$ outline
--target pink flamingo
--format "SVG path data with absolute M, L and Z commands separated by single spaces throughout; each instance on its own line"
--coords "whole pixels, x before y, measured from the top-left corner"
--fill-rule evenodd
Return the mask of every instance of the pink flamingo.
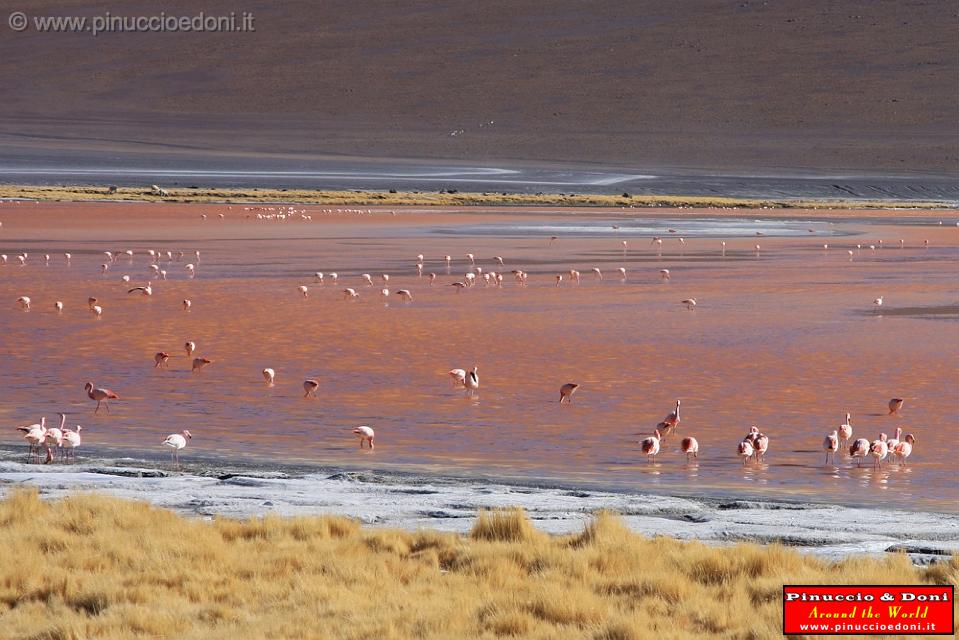
M 184 430 L 180 433 L 168 435 L 163 444 L 171 448 L 171 453 L 175 466 L 179 467 L 178 452 L 187 446 L 187 441 L 193 437 L 189 430 Z
M 846 413 L 846 419 L 845 423 L 840 425 L 838 429 L 838 433 L 840 445 L 845 445 L 851 437 L 853 430 L 851 423 L 851 414 Z
M 561 387 L 560 392 L 560 403 L 566 402 L 571 404 L 574 392 L 578 389 L 580 385 L 575 383 L 566 383 Z
M 880 434 L 880 438 L 872 442 L 869 448 L 869 454 L 875 458 L 875 467 L 881 469 L 881 461 L 886 458 L 888 453 L 887 436 L 885 433 Z
M 868 440 L 864 438 L 860 438 L 852 442 L 854 443 L 850 446 L 849 453 L 850 457 L 859 459 L 856 466 L 861 466 L 861 462 L 864 457 L 869 454 L 870 444 Z
M 826 436 L 823 442 L 823 447 L 826 452 L 826 455 L 824 464 L 828 464 L 830 453 L 833 457 L 833 462 L 835 465 L 835 454 L 839 447 L 839 439 L 838 430 L 834 430 L 832 433 Z
M 681 442 L 681 450 L 686 456 L 687 464 L 689 461 L 689 457 L 691 454 L 694 458 L 698 458 L 698 447 L 699 449 L 698 441 L 693 437 L 684 437 Z
M 46 418 L 42 417 L 40 423 L 17 428 L 17 430 L 24 432 L 24 439 L 29 443 L 29 451 L 28 456 L 31 461 L 35 458 L 39 464 L 39 449 L 45 440 L 46 436 Z
M 915 441 L 913 434 L 907 434 L 902 441 L 896 444 L 894 455 L 899 458 L 900 464 L 904 465 L 907 458 L 911 455 Z
M 107 400 L 110 399 L 119 399 L 119 396 L 109 389 L 101 388 L 95 388 L 92 382 L 87 382 L 85 385 L 85 391 L 90 399 L 97 401 L 97 406 L 94 413 L 97 414 L 102 403 L 106 408 L 109 414 L 110 410 Z
M 311 397 L 316 398 L 316 391 L 319 385 L 318 381 L 314 379 L 308 379 L 303 382 L 303 386 L 305 393 L 304 397 L 307 398 Z
M 65 429 L 63 431 L 63 443 L 65 460 L 69 461 L 71 456 L 75 462 L 75 450 L 81 445 L 82 441 L 80 433 L 82 427 L 77 425 L 75 430 Z
M 155 368 L 168 367 L 168 361 L 170 357 L 170 354 L 161 351 L 156 353 L 154 357 L 155 363 Z
M 653 435 L 643 439 L 640 443 L 642 451 L 647 457 L 647 461 L 649 462 L 659 453 L 660 449 L 661 432 L 656 428 Z
M 362 450 L 364 442 L 368 442 L 370 450 L 374 450 L 374 442 L 375 432 L 371 427 L 363 425 L 363 426 L 356 427 L 352 432 L 360 437 L 359 443 Z
M 54 457 L 50 446 L 57 446 L 57 458 L 62 457 L 62 451 L 64 431 L 63 431 L 66 419 L 65 414 L 60 413 L 60 423 L 59 427 L 47 429 L 45 436 L 45 440 L 47 455 L 45 463 L 51 463 Z

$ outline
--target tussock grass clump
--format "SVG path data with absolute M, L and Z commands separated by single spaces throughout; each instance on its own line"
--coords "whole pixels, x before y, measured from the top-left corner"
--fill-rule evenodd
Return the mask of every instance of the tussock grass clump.
M 956 559 L 925 569 L 915 568 L 905 556 L 826 563 L 777 545 L 721 548 L 632 534 L 615 514 L 599 513 L 580 535 L 553 537 L 538 531 L 520 509 L 480 512 L 470 535 L 364 529 L 351 520 L 335 517 L 196 520 L 142 503 L 84 494 L 52 502 L 41 501 L 36 490 L 19 490 L 0 502 L 0 638 L 14 640 L 59 640 L 165 638 L 232 640 L 323 638 L 367 639 L 446 638 L 568 638 L 598 640 L 637 640 L 699 637 L 756 639 L 780 637 L 782 583 L 957 583 L 959 563 Z

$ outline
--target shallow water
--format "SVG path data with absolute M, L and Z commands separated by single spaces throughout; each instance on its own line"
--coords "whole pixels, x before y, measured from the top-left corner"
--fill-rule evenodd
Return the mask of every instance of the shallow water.
M 413 468 L 428 472 L 547 480 L 640 492 L 757 496 L 956 512 L 959 486 L 949 452 L 959 401 L 953 392 L 959 329 L 949 314 L 899 312 L 955 305 L 959 233 L 953 219 L 919 218 L 825 220 L 808 211 L 755 223 L 757 211 L 709 222 L 709 233 L 692 228 L 713 214 L 516 211 L 323 213 L 323 207 L 307 207 L 313 221 L 257 221 L 242 206 L 0 204 L 0 251 L 11 259 L 0 271 L 0 413 L 7 445 L 19 441 L 12 427 L 65 411 L 90 444 L 162 453 L 166 434 L 188 427 L 195 435 L 184 455 L 248 455 L 283 461 Z M 822 439 L 848 412 L 853 414 L 854 436 L 872 438 L 901 426 L 918 440 L 908 466 L 823 465 Z M 643 459 L 638 443 L 680 398 L 683 422 L 654 464 Z M 149 279 L 147 248 L 188 252 L 183 262 L 160 262 L 169 279 L 155 282 L 152 298 L 128 294 L 119 276 L 129 273 L 133 286 Z M 448 284 L 463 277 L 469 252 L 486 271 L 498 268 L 492 256 L 504 257 L 505 287 L 457 291 Z M 772 438 L 765 464 L 742 467 L 734 446 L 754 423 Z M 473 400 L 449 385 L 447 370 L 478 365 L 482 388 Z M 82 388 L 87 379 L 119 393 L 111 412 L 96 415 Z M 637 233 L 625 252 L 611 223 L 665 237 L 662 252 Z M 390 288 L 412 290 L 413 303 L 381 302 L 379 273 L 391 274 Z M 349 430 L 362 423 L 377 429 L 376 452 L 360 451 Z M 189 339 L 214 363 L 192 375 L 182 344 Z M 697 436 L 702 454 L 687 466 L 677 448 L 684 435 Z M 102 250 L 136 252 L 101 276 Z M 554 275 L 574 267 L 583 272 L 581 285 L 554 287 Z M 414 273 L 419 252 L 439 278 L 432 289 Z M 568 381 L 582 384 L 570 406 L 558 404 L 558 387 Z M 310 376 L 320 380 L 319 399 L 304 400 L 301 382 Z M 900 418 L 885 416 L 886 401 L 893 396 L 907 398 Z M 314 271 L 339 272 L 339 285 L 312 283 Z M 530 272 L 530 287 L 517 287 L 508 272 L 515 267 Z M 105 310 L 99 321 L 85 308 L 88 295 L 97 297 Z M 154 352 L 171 352 L 169 371 L 153 369 Z M 195 280 L 183 270 L 196 248 L 202 252 Z M 277 370 L 276 386 L 268 388 L 259 375 L 264 366 Z M 33 298 L 33 310 L 23 313 L 13 302 L 23 294 Z M 341 298 L 344 285 L 357 288 L 361 298 L 351 302 Z M 743 235 L 727 236 L 724 257 L 717 236 L 732 228 Z M 373 273 L 377 287 L 364 287 L 358 274 Z M 700 302 L 693 312 L 678 303 L 691 295 Z M 586 234 L 542 231 L 555 228 L 590 229 Z M 15 266 L 13 255 L 29 252 L 27 266 Z M 871 303 L 879 294 L 886 300 L 880 315 Z M 66 304 L 62 316 L 52 310 L 55 299 Z M 194 302 L 190 313 L 180 309 L 184 297 Z M 671 281 L 661 281 L 660 268 L 671 269 Z M 884 248 L 855 250 L 884 239 Z M 296 290 L 303 283 L 311 289 L 305 300 Z M 629 271 L 624 283 L 615 272 L 622 265 Z M 455 257 L 450 274 L 441 258 Z

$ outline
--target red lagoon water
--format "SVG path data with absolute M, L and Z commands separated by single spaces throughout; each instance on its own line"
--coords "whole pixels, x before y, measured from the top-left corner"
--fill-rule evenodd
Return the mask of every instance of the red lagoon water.
M 299 206 L 314 219 L 260 220 L 242 206 L 5 203 L 0 206 L 0 252 L 10 256 L 0 271 L 0 413 L 9 445 L 19 440 L 12 427 L 66 411 L 71 424 L 83 424 L 88 446 L 109 445 L 160 453 L 165 435 L 189 427 L 194 451 L 332 464 L 397 465 L 427 471 L 581 482 L 628 489 L 778 497 L 955 511 L 959 492 L 950 446 L 958 435 L 955 354 L 959 349 L 959 228 L 934 214 L 878 220 L 858 213 L 830 220 L 815 212 L 789 212 L 789 218 L 752 219 L 756 212 L 674 211 L 636 214 L 619 211 L 374 210 L 371 214 Z M 875 438 L 900 426 L 918 439 L 908 466 L 858 467 L 842 456 L 838 465 L 824 465 L 821 441 L 849 411 L 856 437 Z M 655 463 L 645 461 L 637 443 L 669 412 L 682 399 L 682 423 Z M 753 423 L 772 439 L 765 464 L 742 467 L 734 449 Z M 460 293 L 450 285 L 468 270 L 467 252 L 482 269 L 504 271 L 503 288 L 478 286 Z M 82 388 L 87 379 L 119 393 L 111 414 L 96 415 Z M 482 386 L 474 399 L 451 387 L 447 370 L 478 366 Z M 182 261 L 161 261 L 167 280 L 151 276 L 146 249 L 187 253 Z M 349 430 L 364 423 L 377 429 L 376 452 L 360 452 Z M 695 435 L 702 451 L 697 462 L 686 466 L 677 444 L 683 435 Z M 182 345 L 189 339 L 213 364 L 193 375 Z M 101 276 L 102 251 L 134 250 Z M 413 303 L 379 295 L 384 272 L 391 290 L 410 289 Z M 581 384 L 571 405 L 560 405 L 558 389 L 567 381 Z M 414 271 L 418 253 L 437 278 L 433 288 Z M 154 296 L 127 295 L 127 289 L 153 278 Z M 582 283 L 555 285 L 555 274 L 581 270 Z M 884 415 L 891 397 L 907 399 L 900 418 Z M 302 381 L 319 380 L 318 399 L 303 399 Z M 169 370 L 153 369 L 153 353 L 171 352 Z M 313 282 L 315 271 L 338 272 L 339 284 Z M 98 320 L 86 309 L 88 296 L 97 296 L 104 313 Z M 276 386 L 266 387 L 259 372 L 267 366 L 276 370 Z M 509 270 L 528 271 L 529 287 L 516 286 Z M 23 313 L 14 302 L 29 295 L 34 309 Z M 345 286 L 357 288 L 359 299 L 343 300 Z M 699 302 L 692 312 L 679 303 L 690 296 Z M 360 274 L 373 274 L 376 287 L 366 287 Z M 196 262 L 196 278 L 188 278 L 185 263 Z M 13 257 L 27 251 L 25 267 Z M 649 238 L 663 236 L 662 251 Z

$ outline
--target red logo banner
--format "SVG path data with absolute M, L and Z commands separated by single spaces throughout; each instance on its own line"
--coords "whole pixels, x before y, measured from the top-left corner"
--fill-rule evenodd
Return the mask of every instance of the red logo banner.
M 783 634 L 916 635 L 954 635 L 954 586 L 904 585 L 783 585 Z

